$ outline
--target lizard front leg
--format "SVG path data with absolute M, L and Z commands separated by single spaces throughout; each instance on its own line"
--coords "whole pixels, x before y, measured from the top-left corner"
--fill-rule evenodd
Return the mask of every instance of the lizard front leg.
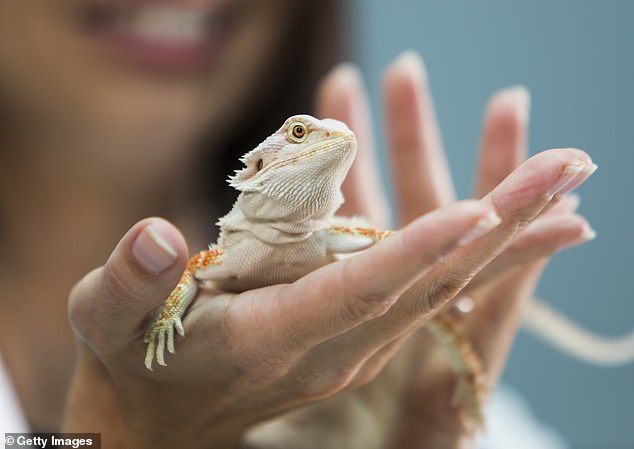
M 382 231 L 367 227 L 338 224 L 327 229 L 326 240 L 326 248 L 328 254 L 348 254 L 365 250 L 377 242 L 383 240 L 395 233 L 392 231 Z
M 470 342 L 458 322 L 446 313 L 436 315 L 426 324 L 426 328 L 442 346 L 448 356 L 451 367 L 457 377 L 457 384 L 452 401 L 453 405 L 459 408 L 469 422 L 480 428 L 484 427 L 483 407 L 487 388 L 481 363 Z M 393 235 L 394 231 L 386 231 L 378 230 L 367 227 L 355 226 L 355 221 L 336 217 L 340 222 L 328 229 L 327 234 L 327 252 L 332 253 L 347 254 L 364 250 L 376 243 Z
M 224 251 L 213 247 L 208 250 L 200 252 L 189 259 L 184 272 L 179 282 L 163 304 L 159 315 L 147 331 L 144 337 L 144 341 L 147 345 L 145 365 L 151 371 L 155 353 L 157 362 L 165 367 L 164 352 L 166 344 L 169 352 L 174 354 L 174 328 L 180 336 L 185 336 L 182 318 L 187 308 L 197 294 L 198 288 L 194 275 L 199 270 L 222 265 L 221 257 Z

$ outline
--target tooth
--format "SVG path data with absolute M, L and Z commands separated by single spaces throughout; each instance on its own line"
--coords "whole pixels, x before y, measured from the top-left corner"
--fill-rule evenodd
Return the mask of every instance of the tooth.
M 131 18 L 129 23 L 131 30 L 149 39 L 166 40 L 191 41 L 198 40 L 204 35 L 206 15 L 202 9 L 178 7 L 165 5 L 163 6 L 151 6 L 140 8 Z

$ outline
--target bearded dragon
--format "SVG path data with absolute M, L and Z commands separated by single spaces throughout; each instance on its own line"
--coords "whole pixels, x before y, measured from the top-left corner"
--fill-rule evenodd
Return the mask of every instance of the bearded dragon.
M 320 120 L 307 115 L 297 115 L 288 119 L 282 127 L 241 159 L 245 166 L 229 179 L 229 184 L 241 192 L 230 212 L 219 220 L 220 233 L 218 242 L 190 259 L 180 281 L 164 303 L 157 318 L 147 331 L 144 340 L 147 345 L 145 365 L 150 371 L 155 356 L 159 365 L 165 365 L 164 350 L 175 353 L 174 331 L 184 338 L 183 316 L 197 293 L 199 282 L 213 283 L 215 288 L 230 292 L 239 292 L 279 283 L 289 283 L 345 255 L 357 253 L 392 235 L 393 231 L 380 231 L 365 226 L 362 220 L 337 217 L 335 213 L 344 200 L 341 191 L 341 186 L 355 156 L 357 146 L 354 134 L 344 123 L 331 119 Z M 480 361 L 456 320 L 449 313 L 439 313 L 425 325 L 447 351 L 458 380 L 454 401 L 471 423 L 483 426 L 482 408 L 487 389 Z

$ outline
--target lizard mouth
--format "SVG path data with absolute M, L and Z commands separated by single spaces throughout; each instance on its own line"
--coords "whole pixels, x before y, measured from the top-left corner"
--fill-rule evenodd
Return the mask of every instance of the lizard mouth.
M 304 159 L 316 157 L 322 154 L 334 152 L 341 152 L 341 158 L 333 158 L 333 162 L 339 163 L 342 159 L 349 157 L 351 162 L 356 152 L 356 139 L 353 133 L 349 131 L 345 132 L 339 131 L 333 131 L 329 140 L 316 143 L 310 146 L 300 153 L 288 158 L 273 163 L 265 167 L 260 173 L 265 173 L 272 170 L 286 166 L 295 164 L 299 161 Z

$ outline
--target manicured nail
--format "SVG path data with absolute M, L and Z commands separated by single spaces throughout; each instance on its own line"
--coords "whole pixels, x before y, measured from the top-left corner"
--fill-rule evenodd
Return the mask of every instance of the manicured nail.
M 583 241 L 586 242 L 593 240 L 597 237 L 597 234 L 595 230 L 588 226 L 588 227 L 585 228 L 583 233 L 582 236 Z
M 420 56 L 416 51 L 412 50 L 406 50 L 399 55 L 396 60 L 396 63 L 398 66 L 406 68 L 410 73 L 417 77 L 421 78 L 425 77 L 425 70 L 424 65 Z
M 502 90 L 499 95 L 501 96 L 500 101 L 506 102 L 513 106 L 514 110 L 517 112 L 519 120 L 524 123 L 527 123 L 530 113 L 530 94 L 528 89 L 525 86 L 519 85 Z
M 559 192 L 557 193 L 560 195 L 567 194 L 575 189 L 583 183 L 597 170 L 598 166 L 593 163 L 588 164 L 584 164 L 580 174 L 576 177 Z
M 357 66 L 353 63 L 348 62 L 344 62 L 337 65 L 331 72 L 331 76 L 336 76 L 342 84 L 350 85 L 354 85 L 358 84 L 361 78 L 360 72 Z
M 484 235 L 501 223 L 501 219 L 494 211 L 490 211 L 487 215 L 479 220 L 476 225 L 463 235 L 458 241 L 458 246 L 464 246 L 478 238 Z
M 598 165 L 594 163 L 592 163 L 588 165 L 585 165 L 583 170 L 581 171 L 588 177 L 592 175 L 598 168 Z
M 160 234 L 156 227 L 148 224 L 138 236 L 133 245 L 132 251 L 138 262 L 147 270 L 154 273 L 161 273 L 172 265 L 176 259 L 178 255 L 176 251 Z
M 567 166 L 563 171 L 557 181 L 553 184 L 548 193 L 548 196 L 552 198 L 555 194 L 561 194 L 565 193 L 564 189 L 584 170 L 585 164 L 581 161 L 575 164 Z
M 567 203 L 567 207 L 569 211 L 574 212 L 578 209 L 579 205 L 580 205 L 581 199 L 580 195 L 576 193 L 569 193 L 565 198 Z
M 561 251 L 567 249 L 581 245 L 595 239 L 597 235 L 596 231 L 586 224 L 583 229 L 582 234 L 578 237 L 565 243 L 558 247 L 557 251 Z

